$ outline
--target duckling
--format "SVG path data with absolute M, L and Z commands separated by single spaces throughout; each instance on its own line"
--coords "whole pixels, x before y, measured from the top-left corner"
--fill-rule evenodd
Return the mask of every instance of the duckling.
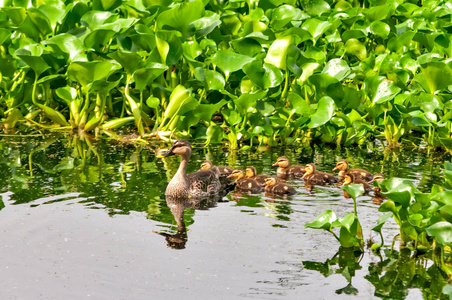
M 310 163 L 305 166 L 306 173 L 303 177 L 304 180 L 310 185 L 322 185 L 333 184 L 338 182 L 338 178 L 336 178 L 333 174 L 322 172 L 318 172 L 316 171 L 316 167 L 314 163 Z
M 266 178 L 271 178 L 272 176 L 267 175 L 263 174 L 257 175 L 256 167 L 248 166 L 245 171 L 245 178 L 248 178 L 253 180 L 257 182 L 257 184 L 261 185 L 266 182 L 265 181 Z
M 361 178 L 357 177 L 355 177 L 355 174 L 351 173 L 347 174 L 345 174 L 344 183 L 343 181 L 343 186 L 351 184 L 361 184 L 363 187 L 365 191 L 365 194 L 367 194 L 371 191 L 373 190 L 372 186 L 367 182 Z M 344 195 L 346 198 L 350 198 L 350 195 L 345 191 L 344 190 Z
M 263 186 L 265 187 L 265 191 L 272 194 L 279 195 L 292 195 L 296 193 L 295 189 L 290 185 L 286 183 L 281 182 L 277 182 L 276 178 L 272 177 L 268 177 L 262 185 Z
M 380 187 L 376 186 L 373 186 L 374 196 L 374 197 L 384 199 L 385 197 L 380 193 L 381 191 Z M 375 174 L 373 177 L 373 181 L 377 181 L 375 182 L 379 183 L 385 178 L 383 174 Z
M 348 174 L 353 174 L 357 180 L 357 178 L 361 178 L 366 181 L 370 181 L 373 179 L 373 175 L 369 172 L 365 170 L 361 169 L 348 169 L 349 167 L 347 160 L 343 159 L 338 161 L 333 171 L 338 170 L 340 170 L 338 175 L 340 182 L 344 181 L 345 175 Z
M 280 177 L 294 176 L 297 177 L 303 176 L 306 172 L 304 166 L 298 165 L 290 165 L 290 162 L 288 158 L 284 156 L 282 156 L 277 159 L 276 163 L 272 164 L 272 166 L 278 166 L 277 172 L 277 176 Z
M 206 160 L 201 164 L 200 169 L 201 170 L 208 170 L 213 168 L 217 168 L 219 171 L 220 177 L 226 177 L 230 175 L 232 173 L 233 169 L 229 167 L 225 166 L 213 166 L 213 164 L 210 160 Z
M 236 183 L 235 190 L 238 191 L 253 193 L 258 193 L 262 191 L 262 187 L 261 186 L 257 184 L 257 182 L 253 180 L 248 178 L 244 178 L 245 175 L 243 170 L 241 169 L 237 169 L 233 170 L 232 174 L 227 177 L 230 178 L 236 178 Z
M 192 151 L 191 143 L 184 139 L 182 139 L 174 142 L 170 149 L 164 153 L 157 156 L 158 158 L 162 158 L 174 155 L 180 155 L 181 159 L 179 167 L 176 173 L 169 183 L 164 194 L 168 196 L 185 198 L 192 197 L 205 197 L 215 195 L 219 193 L 221 189 L 221 185 L 218 173 L 211 170 L 202 170 L 189 174 L 185 174 Z

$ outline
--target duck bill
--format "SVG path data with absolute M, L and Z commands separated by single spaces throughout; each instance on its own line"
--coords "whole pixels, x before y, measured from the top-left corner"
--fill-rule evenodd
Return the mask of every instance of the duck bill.
M 265 183 L 262 183 L 261 186 L 264 187 L 268 184 Z
M 235 176 L 234 177 L 231 173 L 231 175 L 229 175 L 225 178 L 234 178 Z
M 170 149 L 163 153 L 158 155 L 157 158 L 161 158 L 168 157 L 176 154 L 172 152 L 172 148 L 170 148 Z
M 274 163 L 273 162 L 272 166 L 279 166 L 278 162 Z
M 338 170 L 338 167 L 337 166 L 333 168 L 332 171 Z

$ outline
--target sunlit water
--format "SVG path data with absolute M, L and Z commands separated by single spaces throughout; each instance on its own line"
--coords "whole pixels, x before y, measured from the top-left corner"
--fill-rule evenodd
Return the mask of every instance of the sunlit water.
M 314 229 L 304 229 L 304 225 L 326 210 L 331 208 L 339 218 L 353 211 L 353 201 L 343 197 L 343 191 L 334 187 L 318 187 L 308 194 L 301 180 L 289 180 L 299 193 L 289 199 L 273 199 L 262 194 L 246 196 L 228 195 L 219 202 L 206 202 L 177 207 L 178 203 L 166 202 L 164 194 L 165 186 L 178 167 L 179 157 L 158 160 L 150 148 L 108 141 L 82 141 L 77 137 L 62 136 L 4 137 L 0 139 L 0 189 L 2 197 L 0 215 L 1 229 L 0 242 L 1 268 L 0 299 L 175 299 L 231 299 L 236 298 L 279 299 L 380 298 L 414 299 L 438 297 L 445 279 L 429 259 L 410 257 L 410 253 L 396 251 L 390 258 L 388 247 L 378 255 L 367 249 L 363 255 L 343 250 L 331 234 Z M 430 153 L 423 148 L 407 149 L 397 152 L 384 152 L 379 146 L 369 145 L 365 148 L 346 149 L 302 146 L 279 148 L 254 148 L 244 151 L 230 151 L 225 148 L 195 146 L 188 172 L 196 171 L 203 160 L 210 159 L 216 164 L 240 169 L 252 164 L 259 172 L 275 175 L 277 169 L 270 166 L 281 155 L 287 155 L 293 163 L 302 164 L 315 162 L 319 170 L 330 172 L 338 159 L 347 158 L 351 166 L 367 169 L 372 172 L 411 179 L 426 193 L 434 183 L 441 183 L 441 169 L 450 156 L 442 153 Z M 371 230 L 381 214 L 369 195 L 358 198 L 358 212 L 366 240 L 380 241 L 379 235 Z M 388 222 L 383 228 L 386 245 L 390 245 L 398 230 L 396 223 Z M 177 214 L 183 214 L 183 222 L 177 222 Z

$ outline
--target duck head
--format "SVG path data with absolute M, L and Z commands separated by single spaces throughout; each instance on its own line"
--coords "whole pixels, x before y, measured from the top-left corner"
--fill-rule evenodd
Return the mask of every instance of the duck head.
M 276 166 L 280 167 L 285 168 L 289 166 L 289 162 L 290 163 L 288 158 L 284 156 L 282 156 L 277 159 L 276 163 L 272 164 L 272 166 Z
M 384 179 L 385 179 L 384 175 L 382 174 L 375 174 L 373 178 L 373 180 L 378 182 L 379 183 Z
M 250 166 L 246 168 L 245 173 L 245 178 L 251 178 L 255 176 L 256 176 L 257 172 L 255 168 L 255 167 Z
M 333 171 L 337 170 L 346 171 L 348 168 L 348 162 L 344 159 L 340 160 L 339 160 L 336 165 L 334 169 L 333 167 Z
M 191 143 L 184 139 L 180 139 L 182 140 L 178 140 L 172 144 L 172 146 L 165 152 L 157 156 L 158 158 L 162 158 L 174 155 L 191 155 L 192 148 L 191 147 Z
M 353 174 L 346 174 L 344 178 L 343 186 L 344 185 L 348 185 L 353 183 L 355 179 Z
M 200 170 L 207 170 L 211 169 L 213 165 L 211 161 L 207 160 L 203 162 L 200 167 Z
M 276 179 L 272 177 L 268 177 L 270 178 L 266 178 L 264 183 L 262 185 L 263 187 L 268 186 L 272 186 L 276 184 Z
M 310 163 L 305 166 L 306 173 L 303 175 L 303 179 L 304 178 L 311 174 L 315 173 L 316 169 L 316 167 L 314 163 Z
M 229 178 L 236 178 L 238 180 L 244 177 L 244 171 L 241 169 L 236 169 L 231 173 L 232 174 L 226 177 Z

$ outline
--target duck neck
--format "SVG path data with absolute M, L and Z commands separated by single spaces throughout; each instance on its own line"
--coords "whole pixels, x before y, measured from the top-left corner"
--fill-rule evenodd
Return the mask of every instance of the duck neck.
M 185 154 L 181 155 L 181 161 L 178 169 L 174 177 L 172 178 L 180 178 L 184 181 L 186 181 L 186 170 L 188 165 L 189 157 L 190 159 L 190 154 Z

